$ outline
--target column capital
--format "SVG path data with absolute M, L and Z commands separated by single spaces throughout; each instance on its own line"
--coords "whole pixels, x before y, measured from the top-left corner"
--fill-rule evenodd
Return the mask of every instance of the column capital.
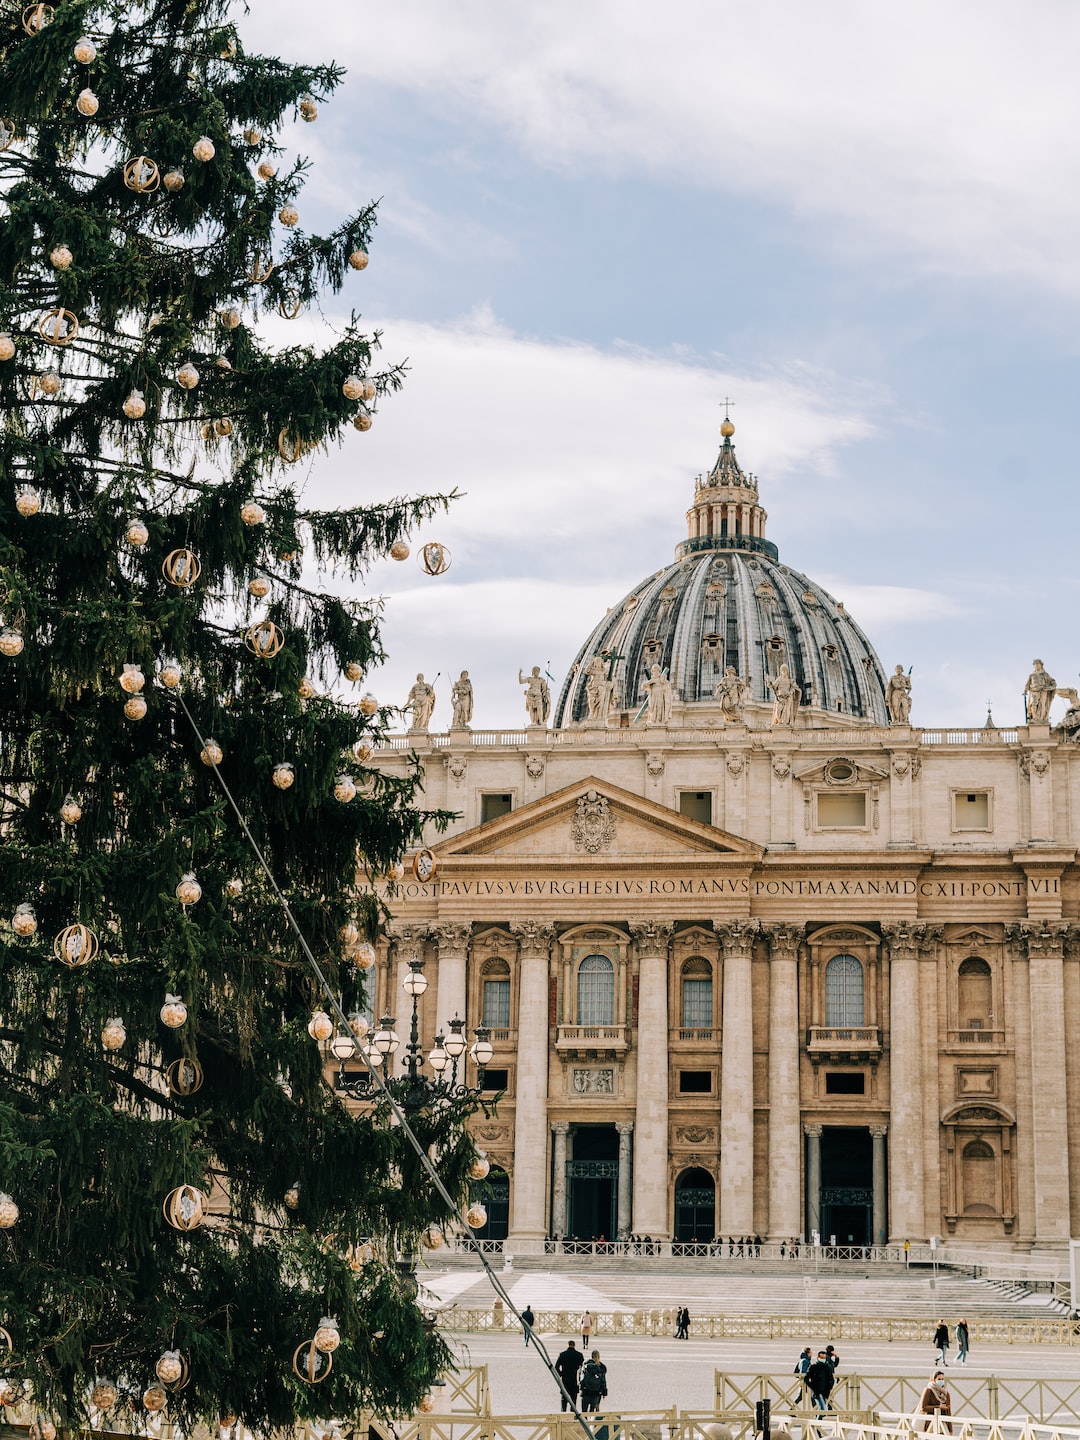
M 786 922 L 760 922 L 760 933 L 768 939 L 771 958 L 796 960 L 798 953 L 805 931 L 805 925 Z
M 754 942 L 760 930 L 760 922 L 756 920 L 742 920 L 720 921 L 713 920 L 713 926 L 720 939 L 725 955 L 750 959 Z
M 657 921 L 649 919 L 635 919 L 628 922 L 628 927 L 637 944 L 639 951 L 648 954 L 658 954 L 666 957 L 671 937 L 674 931 L 674 923 L 670 921 Z
M 634 1128 L 634 1121 L 617 1121 L 615 1125 L 617 1132 L 620 1136 L 628 1136 L 633 1134 Z
M 869 1128 L 872 1137 L 879 1138 L 884 1137 L 887 1133 L 889 1128 L 887 1124 L 871 1125 Z
M 510 922 L 510 932 L 516 938 L 520 954 L 538 954 L 546 957 L 550 952 L 551 945 L 556 933 L 555 922 L 527 919 Z
M 803 1127 L 804 1134 L 809 1138 L 820 1139 L 823 1131 L 823 1125 L 804 1124 Z
M 904 919 L 892 921 L 882 921 L 881 926 L 882 933 L 888 944 L 890 955 L 911 957 L 929 950 L 942 938 L 942 927 L 929 924 L 925 922 L 914 922 Z
M 569 1134 L 571 1127 L 569 1122 L 562 1121 L 558 1122 L 553 1122 L 550 1127 L 553 1134 L 565 1136 Z
M 428 926 L 427 933 L 436 944 L 440 956 L 463 955 L 467 952 L 472 930 L 471 922 L 446 922 Z
M 1048 921 L 1021 921 L 1006 926 L 1006 938 L 1018 949 L 1029 958 L 1059 957 L 1063 955 L 1066 942 L 1078 937 L 1078 929 L 1066 922 Z

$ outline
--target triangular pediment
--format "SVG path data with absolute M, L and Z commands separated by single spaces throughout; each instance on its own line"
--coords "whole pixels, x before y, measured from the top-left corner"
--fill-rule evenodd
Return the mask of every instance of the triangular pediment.
M 763 847 L 593 777 L 589 777 L 434 846 L 439 861 L 486 857 L 502 860 L 539 861 L 671 860 L 738 859 L 756 863 L 764 853 Z

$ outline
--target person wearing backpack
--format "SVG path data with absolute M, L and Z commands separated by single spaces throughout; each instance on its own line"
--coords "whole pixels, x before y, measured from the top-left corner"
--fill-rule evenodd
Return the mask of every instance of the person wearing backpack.
M 608 1367 L 601 1362 L 599 1351 L 594 1349 L 582 1368 L 580 1378 L 581 1411 L 598 1411 L 601 1399 L 607 1396 L 606 1376 Z

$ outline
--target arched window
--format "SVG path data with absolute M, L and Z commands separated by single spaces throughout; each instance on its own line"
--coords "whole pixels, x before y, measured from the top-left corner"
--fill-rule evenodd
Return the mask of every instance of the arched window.
M 677 1242 L 710 1242 L 714 1239 L 716 1228 L 715 1183 L 712 1176 L 703 1169 L 696 1167 L 682 1171 L 675 1182 L 675 1229 Z
M 996 1192 L 996 1159 L 994 1150 L 989 1143 L 980 1139 L 974 1139 L 965 1145 L 962 1154 L 962 1185 L 965 1214 L 986 1215 L 997 1213 Z
M 579 966 L 577 974 L 577 1024 L 582 1025 L 600 1025 L 609 1026 L 614 1024 L 615 994 L 615 975 L 613 963 L 606 955 L 594 954 L 584 957 Z
M 825 1023 L 827 1027 L 858 1027 L 864 1025 L 864 984 L 862 963 L 854 956 L 847 953 L 832 956 L 825 968 Z
M 711 1029 L 713 1022 L 713 990 L 711 969 L 707 961 L 700 957 L 691 957 L 682 966 L 681 1025 L 683 1029 Z
M 511 985 L 508 965 L 502 960 L 492 959 L 486 963 L 483 970 L 482 1024 L 492 1030 L 504 1030 L 509 1028 L 511 1023 Z
M 992 1023 L 992 973 L 989 964 L 979 957 L 968 957 L 962 961 L 958 968 L 957 989 L 957 1016 L 960 1027 L 966 1029 L 988 1029 Z

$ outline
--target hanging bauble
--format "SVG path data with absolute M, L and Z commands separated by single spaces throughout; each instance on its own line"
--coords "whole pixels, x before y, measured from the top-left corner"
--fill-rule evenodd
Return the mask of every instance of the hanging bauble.
M 434 576 L 443 574 L 451 565 L 451 555 L 444 545 L 438 542 L 429 542 L 422 547 L 418 557 L 419 566 L 429 575 Z
M 304 1342 L 294 1350 L 292 1365 L 293 1372 L 301 1379 L 312 1384 L 319 1383 L 329 1375 L 333 1364 L 333 1355 L 319 1352 L 313 1340 Z
M 38 1414 L 30 1424 L 28 1428 L 29 1440 L 56 1440 L 57 1429 L 54 1421 L 46 1415 Z
M 298 1183 L 293 1183 L 284 1193 L 283 1199 L 287 1208 L 295 1210 L 299 1208 L 300 1200 L 300 1188 Z
M 141 1399 L 143 1407 L 148 1413 L 155 1414 L 164 1409 L 167 1403 L 167 1393 L 161 1385 L 152 1384 L 143 1393 Z
M 225 884 L 225 892 L 228 897 L 234 899 L 238 898 L 242 895 L 244 886 L 241 877 L 229 877 Z
M 130 159 L 123 167 L 123 177 L 126 187 L 138 193 L 150 193 L 157 189 L 160 181 L 160 172 L 157 163 L 149 157 L 141 155 Z
M 181 904 L 187 906 L 196 904 L 202 896 L 202 888 L 193 872 L 189 871 L 184 873 L 175 888 L 175 896 Z
M 71 344 L 79 333 L 79 321 L 73 311 L 60 307 L 55 307 L 43 313 L 39 319 L 37 328 L 40 336 L 46 343 L 62 347 Z
M 369 258 L 367 252 L 361 248 L 357 248 L 351 252 L 348 258 L 349 265 L 354 269 L 360 271 L 367 267 Z
M 339 774 L 336 778 L 333 790 L 334 797 L 341 803 L 350 803 L 356 796 L 356 786 L 349 774 Z
M 419 1401 L 417 1407 L 419 1413 L 430 1413 L 434 1411 L 435 1407 L 435 1402 L 434 1397 L 430 1394 L 425 1394 Z
M 85 117 L 93 117 L 99 109 L 99 101 L 94 92 L 89 88 L 84 88 L 76 98 L 76 109 Z
M 369 411 L 365 408 L 361 407 L 353 419 L 354 428 L 361 432 L 367 432 L 372 426 L 373 422 L 373 418 Z
M 397 561 L 403 561 L 407 559 L 411 553 L 410 548 L 406 542 L 399 540 L 392 544 L 389 551 L 391 558 Z
M 155 1372 L 159 1380 L 166 1385 L 173 1385 L 182 1378 L 186 1367 L 179 1350 L 168 1350 L 161 1355 L 155 1365 Z
M 247 127 L 243 133 L 243 137 L 246 144 L 253 146 L 260 144 L 262 140 L 262 132 L 254 127 Z
M 180 996 L 167 993 L 159 1014 L 162 1023 L 171 1029 L 178 1029 L 186 1023 L 188 1016 L 188 1009 L 186 1004 Z
M 200 757 L 203 763 L 208 766 L 217 766 L 221 764 L 223 757 L 223 749 L 214 738 L 208 738 L 200 751 Z
M 302 299 L 297 291 L 289 289 L 280 299 L 278 305 L 278 312 L 281 317 L 290 320 L 297 318 L 303 307 Z
M 300 681 L 298 685 L 298 693 L 301 699 L 311 699 L 316 693 L 316 689 L 314 684 L 309 678 L 305 676 Z
M 241 506 L 240 515 L 243 523 L 250 526 L 261 524 L 265 521 L 266 516 L 264 508 L 254 499 L 250 499 Z
M 113 1052 L 120 1050 L 126 1042 L 127 1034 L 121 1017 L 112 1017 L 106 1020 L 101 1032 L 101 1044 L 106 1051 Z
M 141 548 L 149 541 L 149 530 L 144 521 L 134 517 L 128 521 L 125 532 L 125 541 L 134 548 Z
M 374 947 L 369 941 L 363 941 L 357 947 L 351 958 L 356 967 L 363 971 L 368 971 L 374 967 L 376 960 L 376 952 Z
M 183 1057 L 171 1062 L 164 1073 L 171 1094 L 183 1097 L 196 1093 L 202 1086 L 204 1075 L 200 1063 L 194 1059 Z
M 41 501 L 40 496 L 36 490 L 28 486 L 20 486 L 16 493 L 15 507 L 19 515 L 25 518 L 29 518 L 38 514 L 41 508 Z
M 363 393 L 361 398 L 367 402 L 375 398 L 377 392 L 375 383 L 369 379 L 365 379 L 363 387 Z
M 469 1179 L 476 1181 L 481 1181 L 487 1178 L 490 1171 L 490 1164 L 486 1156 L 483 1152 L 479 1152 L 470 1166 L 469 1171 Z
M 65 245 L 60 245 L 51 250 L 49 256 L 50 263 L 55 269 L 62 270 L 69 268 L 73 261 L 73 252 Z
M 133 389 L 124 402 L 122 407 L 124 415 L 130 419 L 138 419 L 144 416 L 147 408 L 143 393 L 139 390 Z
M 213 422 L 213 428 L 215 435 L 221 438 L 227 438 L 233 432 L 233 422 L 227 417 L 221 417 Z
M 75 797 L 69 793 L 65 797 L 60 809 L 60 816 L 66 824 L 73 826 L 78 823 L 82 816 L 82 809 Z
M 186 362 L 178 371 L 176 377 L 177 383 L 186 390 L 191 390 L 199 384 L 199 373 L 191 362 Z
M 206 136 L 200 136 L 192 146 L 192 155 L 201 162 L 207 163 L 214 158 L 216 151 L 212 140 Z
M 0 1229 L 12 1228 L 17 1222 L 19 1217 L 19 1208 L 10 1195 L 4 1192 L 0 1192 Z
M 340 1343 L 340 1331 L 335 1317 L 322 1317 L 313 1337 L 313 1342 L 318 1350 L 323 1354 L 329 1354 L 335 1351 Z
M 358 707 L 362 714 L 369 716 L 375 714 L 378 709 L 378 701 L 370 692 L 363 695 L 358 703 Z
M 431 1250 L 438 1250 L 445 1244 L 445 1237 L 441 1229 L 436 1226 L 430 1226 L 422 1235 L 422 1243 L 425 1248 Z
M 162 685 L 169 689 L 174 689 L 178 687 L 182 678 L 182 670 L 178 663 L 170 659 L 162 663 L 159 673 L 159 677 Z
M 353 1012 L 348 1018 L 349 1029 L 356 1039 L 363 1039 L 367 1033 L 369 1028 L 368 1022 L 364 1016 L 359 1012 Z
M 486 1208 L 478 1202 L 470 1205 L 464 1215 L 465 1224 L 472 1229 L 479 1229 L 485 1227 L 488 1218 Z
M 315 1010 L 312 1015 L 307 1028 L 311 1038 L 319 1042 L 324 1042 L 330 1039 L 334 1033 L 334 1024 L 331 1018 L 325 1011 Z
M 282 428 L 279 433 L 277 443 L 279 455 L 288 464 L 294 463 L 303 455 L 305 447 L 298 437 L 290 434 L 287 428 Z
M 170 1191 L 163 1203 L 163 1213 L 167 1222 L 174 1228 L 181 1231 L 190 1231 L 202 1224 L 208 1209 L 208 1202 L 204 1193 L 187 1183 Z
M 115 1407 L 118 1397 L 118 1391 L 116 1386 L 108 1381 L 97 1381 L 93 1387 L 90 1396 L 91 1402 L 99 1411 L 106 1412 Z
M 258 599 L 264 598 L 269 593 L 270 587 L 269 581 L 265 577 L 257 576 L 252 578 L 247 587 L 249 594 Z
M 284 635 L 280 628 L 271 620 L 265 619 L 251 626 L 245 634 L 244 643 L 251 653 L 262 659 L 271 659 L 279 653 L 284 644 Z
M 24 641 L 21 632 L 12 626 L 5 626 L 0 631 L 0 653 L 9 657 L 14 657 L 20 654 L 24 647 Z
M 359 941 L 359 930 L 354 922 L 350 921 L 341 927 L 340 936 L 344 944 L 348 947 L 354 946 Z
M 143 690 L 145 683 L 145 676 L 138 664 L 131 664 L 125 663 L 119 681 L 121 687 L 127 694 L 137 694 Z
M 9 333 L 3 331 L 0 335 L 0 361 L 8 361 L 14 357 L 16 347 Z
M 97 47 L 89 37 L 83 36 L 78 39 L 73 49 L 74 57 L 79 64 L 88 65 L 93 63 L 97 56 Z
M 56 958 L 72 968 L 82 967 L 90 963 L 98 951 L 99 943 L 96 934 L 87 926 L 79 922 L 66 927 L 54 938 L 53 951 Z
M 26 7 L 22 14 L 22 24 L 25 32 L 29 35 L 36 35 L 51 22 L 54 12 L 52 7 L 43 3 L 35 3 Z
M 234 307 L 229 307 L 219 312 L 219 318 L 224 328 L 228 330 L 233 330 L 239 326 L 241 322 L 241 316 L 239 310 Z
M 194 552 L 185 548 L 178 548 L 168 554 L 162 564 L 162 571 L 166 579 L 172 584 L 180 588 L 188 588 L 196 582 L 201 572 L 201 564 Z
M 167 191 L 172 194 L 178 193 L 183 187 L 185 183 L 185 176 L 183 171 L 175 167 L 164 174 L 163 181 L 164 186 Z
M 299 107 L 299 112 L 303 120 L 308 123 L 314 122 L 318 114 L 318 110 L 315 100 L 310 96 L 306 96 L 301 99 Z
M 289 228 L 296 226 L 299 220 L 299 213 L 297 208 L 291 204 L 286 204 L 278 211 L 278 218 L 283 225 Z
M 54 370 L 49 370 L 42 373 L 37 379 L 37 387 L 44 395 L 52 397 L 59 393 L 61 389 L 61 376 Z
M 398 883 L 404 879 L 405 871 L 405 867 L 403 862 L 397 861 L 388 866 L 385 872 L 385 879 L 389 882 L 394 883 Z
M 135 695 L 127 700 L 123 708 L 125 717 L 133 721 L 138 721 L 145 717 L 147 710 L 147 702 L 141 695 Z
M 294 766 L 287 762 L 282 762 L 275 766 L 272 775 L 273 785 L 282 790 L 287 790 L 293 785 L 295 778 Z
M 373 752 L 373 746 L 366 740 L 360 740 L 353 746 L 353 753 L 357 760 L 365 764 L 370 758 Z
M 264 180 L 269 180 L 274 178 L 277 172 L 277 168 L 272 162 L 264 160 L 257 166 L 257 175 Z
M 12 1407 L 18 1404 L 22 1396 L 22 1389 L 17 1383 L 7 1379 L 0 1379 L 0 1406 Z
M 362 664 L 358 661 L 348 661 L 344 667 L 344 672 L 347 679 L 354 683 L 358 683 L 364 679 L 364 670 Z
M 27 937 L 37 932 L 38 924 L 33 907 L 27 902 L 22 902 L 16 908 L 11 922 L 12 928 L 18 936 Z
M 342 384 L 342 393 L 347 399 L 355 401 L 363 397 L 365 388 L 363 379 L 355 375 L 349 375 Z

